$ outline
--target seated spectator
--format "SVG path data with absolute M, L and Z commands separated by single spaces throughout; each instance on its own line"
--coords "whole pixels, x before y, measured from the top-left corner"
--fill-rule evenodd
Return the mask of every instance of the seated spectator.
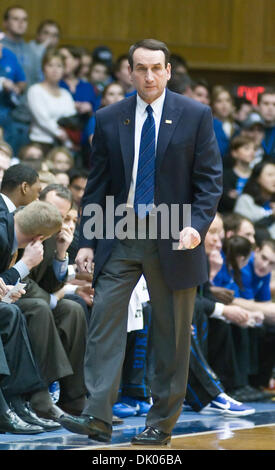
M 36 54 L 39 60 L 42 61 L 43 56 L 47 48 L 51 47 L 53 48 L 57 48 L 60 39 L 61 29 L 59 25 L 56 21 L 50 19 L 46 19 L 41 22 L 37 28 L 36 35 L 35 39 L 30 41 L 29 45 L 34 54 Z
M 34 144 L 29 144 L 25 146 L 21 147 L 21 148 L 18 154 L 18 158 L 22 164 L 27 158 L 27 160 L 31 159 L 36 160 L 41 160 L 44 158 L 44 154 L 42 148 L 40 144 L 32 143 Z
M 66 147 L 72 147 L 72 144 L 65 130 L 58 125 L 58 120 L 62 117 L 70 116 L 76 113 L 75 105 L 70 93 L 59 86 L 59 82 L 63 74 L 63 60 L 59 52 L 52 50 L 48 50 L 45 54 L 43 58 L 42 66 L 44 74 L 44 81 L 31 86 L 28 91 L 28 102 L 32 115 L 32 121 L 30 133 L 30 140 L 40 144 L 44 152 L 51 149 L 55 145 L 62 142 Z
M 186 59 L 182 56 L 178 54 L 174 53 L 171 53 L 170 59 L 172 74 L 173 78 L 175 76 L 181 75 L 188 74 L 189 70 L 188 65 Z
M 234 100 L 234 107 L 235 109 L 233 114 L 234 118 L 234 119 L 238 125 L 242 125 L 244 121 L 246 121 L 248 117 L 253 111 L 253 104 L 247 99 L 243 97 L 235 97 Z
M 258 95 L 258 111 L 261 117 L 264 121 L 265 127 L 265 135 L 262 144 L 265 154 L 269 156 L 274 158 L 275 154 L 275 89 L 272 87 L 266 87 L 265 91 Z
M 169 80 L 168 85 L 169 90 L 173 91 L 173 92 L 181 94 L 193 98 L 192 81 L 189 75 L 187 74 L 178 74 L 180 75 L 176 75 Z
M 90 80 L 90 71 L 92 64 L 93 61 L 91 52 L 85 48 L 82 48 L 80 52 L 81 52 L 80 62 L 80 66 L 78 74 L 78 77 L 83 80 L 89 82 Z
M 214 129 L 222 158 L 227 154 L 229 150 L 229 146 L 231 138 L 237 133 L 238 127 L 234 121 L 233 116 L 234 106 L 233 99 L 228 89 L 222 86 L 215 86 L 212 90 L 211 100 L 211 104 L 213 112 L 214 120 L 213 119 Z
M 79 210 L 82 197 L 84 193 L 88 178 L 88 171 L 84 169 L 72 169 L 69 174 L 70 179 L 69 188 L 71 191 L 73 199 L 73 201 L 77 209 L 78 210 Z
M 58 146 L 49 151 L 46 156 L 46 160 L 49 170 L 60 170 L 66 172 L 70 170 L 74 167 L 74 160 L 70 151 L 64 147 L 58 147 Z
M 96 111 L 97 101 L 95 92 L 91 83 L 83 80 L 78 76 L 81 65 L 81 55 L 77 48 L 70 46 L 61 46 L 59 49 L 61 55 L 64 61 L 64 73 L 62 78 L 59 83 L 62 88 L 66 89 L 70 93 L 74 100 L 76 109 L 79 114 L 87 114 L 91 115 L 93 111 Z
M 258 228 L 264 228 L 268 231 L 272 238 L 275 238 L 274 204 L 275 190 L 275 163 L 269 159 L 264 159 L 253 168 L 252 173 L 241 194 L 237 200 L 234 211 L 250 219 Z
M 193 82 L 191 88 L 192 88 L 193 96 L 192 96 L 195 100 L 199 101 L 204 104 L 209 105 L 210 105 L 210 88 L 208 84 L 204 79 L 200 79 Z
M 250 167 L 251 162 L 255 159 L 255 149 L 254 142 L 250 139 L 243 136 L 235 136 L 230 143 L 230 156 L 234 159 L 234 163 L 232 168 L 224 168 L 223 177 L 223 194 L 220 201 L 218 209 L 222 214 L 224 213 L 233 211 L 237 199 L 243 191 L 243 189 L 248 180 L 252 171 Z
M 118 57 L 114 65 L 113 72 L 114 77 L 115 79 L 122 87 L 123 88 L 125 97 L 131 96 L 132 95 L 136 93 L 129 73 L 129 67 L 128 56 L 125 54 Z
M 252 168 L 263 159 L 264 155 L 264 149 L 262 145 L 263 140 L 265 135 L 265 130 L 264 121 L 258 113 L 253 112 L 248 116 L 246 120 L 243 121 L 241 125 L 240 134 L 253 140 L 255 145 L 255 157 L 250 166 Z
M 225 236 L 225 238 L 229 238 L 234 235 L 242 236 L 248 239 L 253 246 L 255 245 L 255 229 L 253 224 L 251 220 L 237 213 L 232 213 L 223 217 L 223 221 Z
M 124 90 L 121 84 L 117 82 L 113 82 L 111 83 L 105 87 L 102 93 L 101 103 L 101 107 L 103 107 L 117 102 L 121 100 L 125 97 L 124 92 Z M 86 138 L 89 142 L 91 144 L 95 128 L 95 115 L 93 115 L 89 120 L 87 126 L 85 130 L 84 138 Z
M 20 94 L 24 91 L 26 84 L 26 78 L 23 69 L 19 63 L 16 56 L 12 51 L 5 47 L 0 42 L 0 125 L 3 129 L 3 137 L 7 142 L 11 144 L 12 138 L 11 128 L 13 123 L 11 113 L 12 110 L 17 106 Z
M 223 246 L 224 260 L 222 267 L 213 279 L 213 284 L 220 287 L 224 287 L 230 289 L 234 291 L 234 297 L 240 297 L 240 292 L 243 288 L 241 270 L 248 262 L 252 250 L 252 246 L 248 239 L 237 235 L 233 235 L 232 237 L 226 239 Z
M 111 81 L 110 79 L 108 65 L 103 62 L 93 62 L 90 68 L 89 75 L 89 80 L 92 85 L 93 85 L 97 98 L 97 110 L 100 106 L 101 102 L 101 95 L 104 89 Z

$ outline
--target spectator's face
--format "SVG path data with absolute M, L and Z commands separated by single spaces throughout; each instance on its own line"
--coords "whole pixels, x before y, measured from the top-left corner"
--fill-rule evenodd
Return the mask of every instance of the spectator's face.
M 255 230 L 253 224 L 246 220 L 243 220 L 240 225 L 239 229 L 236 234 L 237 235 L 241 236 L 249 240 L 252 245 L 256 244 L 255 243 Z
M 37 36 L 37 42 L 40 43 L 44 43 L 46 42 L 48 46 L 55 47 L 57 47 L 59 41 L 60 35 L 60 33 L 58 27 L 54 25 L 49 24 L 45 24 L 42 29 Z
M 64 69 L 65 74 L 68 75 L 74 73 L 78 66 L 79 66 L 80 60 L 74 57 L 70 52 L 70 51 L 65 48 L 60 48 L 60 53 L 62 56 L 63 57 L 65 66 Z
M 46 196 L 45 201 L 54 205 L 59 211 L 64 221 L 67 215 L 71 208 L 71 204 L 69 200 L 63 198 L 58 196 L 54 190 L 46 194 Z
M 207 255 L 211 255 L 210 254 L 213 250 L 217 250 L 220 251 L 222 247 L 222 241 L 224 237 L 224 229 L 222 220 L 217 214 L 210 226 L 205 238 L 205 250 Z
M 81 201 L 82 196 L 83 196 L 87 181 L 87 179 L 85 178 L 80 177 L 74 179 L 69 187 L 70 191 L 71 190 L 73 197 L 73 199 L 76 205 L 79 206 Z
M 71 209 L 64 218 L 64 222 L 70 229 L 72 233 L 74 233 L 78 217 L 77 210 L 75 209 Z
M 167 83 L 171 76 L 171 68 L 170 64 L 165 65 L 165 56 L 162 50 L 151 50 L 143 48 L 137 48 L 133 55 L 133 70 L 129 69 L 131 76 L 132 82 L 139 95 L 146 103 L 150 104 L 159 97 L 160 97 L 166 87 Z
M 272 164 L 266 164 L 262 170 L 260 175 L 258 178 L 258 182 L 260 185 L 264 193 L 266 193 L 269 195 L 275 193 L 275 164 L 270 163 Z
M 243 103 L 238 111 L 235 115 L 236 119 L 241 122 L 245 121 L 248 117 L 248 115 L 252 112 L 253 108 L 252 105 L 245 103 Z
M 116 76 L 117 80 L 123 84 L 127 87 L 132 85 L 131 76 L 129 72 L 129 63 L 127 59 L 125 59 L 120 63 L 120 67 L 118 71 L 116 72 Z
M 254 124 L 253 126 L 247 129 L 243 129 L 241 132 L 241 134 L 250 138 L 254 141 L 256 148 L 258 148 L 260 147 L 265 134 L 263 126 L 258 124 Z
M 100 83 L 105 82 L 106 78 L 107 80 L 107 75 L 108 75 L 106 66 L 103 64 L 97 64 L 93 66 L 91 71 L 90 78 L 91 82 L 97 84 L 95 83 Z
M 199 85 L 194 88 L 192 97 L 196 100 L 204 104 L 209 105 L 210 103 L 210 99 L 208 89 L 203 86 Z
M 224 91 L 220 93 L 219 94 L 217 98 L 213 104 L 213 109 L 214 113 L 217 117 L 221 119 L 225 119 L 228 118 L 233 111 L 233 107 L 231 98 L 228 92 Z
M 9 12 L 9 16 L 8 18 L 4 23 L 5 27 L 7 31 L 8 32 L 15 36 L 21 37 L 25 34 L 28 26 L 28 16 L 25 10 L 18 8 L 14 8 Z
M 268 274 L 273 270 L 275 269 L 275 253 L 271 248 L 270 246 L 266 245 L 264 245 L 260 250 L 258 249 L 255 251 L 254 266 L 255 273 L 259 276 L 262 277 Z
M 252 162 L 252 161 L 255 157 L 255 147 L 254 143 L 248 143 L 244 145 L 243 145 L 237 149 L 236 149 L 232 151 L 232 155 L 233 157 L 241 162 L 248 164 Z
M 29 204 L 30 203 L 35 200 L 38 200 L 41 190 L 41 184 L 38 177 L 36 182 L 32 185 L 26 185 L 25 190 L 25 205 Z
M 89 55 L 85 55 L 87 54 L 83 55 L 82 55 L 81 59 L 81 63 L 80 76 L 83 77 L 88 78 L 89 72 L 92 62 L 92 57 Z
M 60 170 L 65 172 L 69 170 L 71 167 L 71 162 L 69 157 L 65 154 L 61 152 L 58 152 L 55 156 L 54 158 L 53 165 L 55 169 Z
M 105 94 L 104 93 L 104 98 L 102 98 L 102 103 L 104 106 L 116 103 L 124 98 L 124 94 L 123 90 L 121 86 L 117 84 L 113 84 L 109 86 Z
M 273 94 L 267 94 L 263 96 L 262 97 L 258 107 L 259 112 L 264 120 L 265 120 L 267 124 L 269 123 L 273 123 L 275 120 L 275 95 Z
M 61 79 L 63 75 L 64 71 L 63 63 L 59 57 L 54 57 L 50 60 L 44 66 L 44 74 L 45 80 L 51 83 L 58 83 Z

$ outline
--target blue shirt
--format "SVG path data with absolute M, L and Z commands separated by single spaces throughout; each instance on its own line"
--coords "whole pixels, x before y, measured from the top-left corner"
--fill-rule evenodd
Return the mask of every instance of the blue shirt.
M 253 299 L 256 301 L 262 302 L 271 300 L 271 289 L 270 291 L 271 272 L 265 276 L 261 277 L 256 274 L 254 268 L 254 264 L 255 254 L 253 253 L 250 258 L 247 265 L 241 270 L 242 274 L 243 289 L 241 293 L 241 297 L 248 299 Z
M 63 80 L 60 81 L 59 84 L 62 87 L 68 90 L 71 94 L 74 100 L 75 101 L 84 102 L 88 102 L 92 104 L 94 113 L 97 108 L 98 103 L 98 99 L 95 92 L 93 87 L 90 83 L 80 79 L 77 85 L 74 93 L 72 93 L 67 83 Z
M 26 77 L 22 67 L 19 63 L 15 54 L 7 48 L 3 47 L 2 52 L 2 56 L 0 59 L 0 77 L 4 77 L 11 80 L 15 83 L 22 82 L 26 81 Z M 11 93 L 1 89 L 0 96 L 0 104 L 1 114 L 6 114 L 9 110 L 13 108 L 14 106 L 11 100 Z

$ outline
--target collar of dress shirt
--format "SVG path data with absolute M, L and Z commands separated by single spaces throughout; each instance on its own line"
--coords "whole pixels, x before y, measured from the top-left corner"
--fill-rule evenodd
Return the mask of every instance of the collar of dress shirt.
M 166 89 L 164 89 L 163 93 L 154 101 L 151 104 L 151 106 L 155 115 L 160 116 L 161 116 L 164 102 L 166 93 Z M 140 115 L 146 113 L 146 108 L 148 105 L 137 93 L 137 111 L 138 111 Z
M 0 193 L 4 201 L 7 206 L 9 212 L 11 213 L 15 211 L 16 209 L 16 207 L 9 197 L 2 193 Z

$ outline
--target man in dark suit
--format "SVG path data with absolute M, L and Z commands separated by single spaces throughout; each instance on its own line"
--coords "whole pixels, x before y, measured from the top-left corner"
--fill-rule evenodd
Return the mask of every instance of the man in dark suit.
M 161 445 L 170 442 L 171 432 L 181 412 L 187 383 L 191 328 L 196 286 L 207 280 L 207 263 L 202 241 L 214 216 L 222 190 L 222 165 L 212 125 L 211 110 L 206 106 L 165 89 L 171 74 L 168 49 L 164 43 L 151 39 L 136 42 L 129 50 L 129 70 L 137 95 L 97 111 L 91 158 L 93 165 L 82 202 L 82 215 L 80 229 L 80 250 L 76 260 L 80 271 L 90 271 L 94 253 L 94 281 L 95 293 L 92 315 L 89 328 L 85 367 L 86 384 L 89 396 L 81 417 L 76 418 L 64 415 L 60 420 L 64 427 L 72 431 L 88 435 L 97 440 L 108 441 L 111 436 L 112 405 L 116 400 L 124 356 L 127 333 L 127 308 L 132 290 L 143 272 L 145 276 L 153 308 L 152 321 L 154 360 L 154 375 L 151 385 L 153 404 L 147 416 L 145 430 L 131 441 L 135 444 Z M 158 208 L 163 204 L 171 217 L 174 204 L 179 209 L 178 240 L 175 247 L 172 229 L 166 237 L 161 234 L 168 221 L 161 218 Z M 106 212 L 106 225 L 97 227 L 95 238 L 90 227 L 94 221 L 96 226 L 101 217 L 97 207 Z M 123 222 L 120 203 L 128 216 L 126 237 L 122 226 Z M 108 215 L 108 196 L 112 197 L 115 216 Z M 190 219 L 182 212 L 185 204 L 190 206 Z M 110 222 L 114 223 L 115 237 L 110 236 Z M 154 234 L 150 233 L 150 222 L 156 221 Z M 97 214 L 91 218 L 91 208 Z

